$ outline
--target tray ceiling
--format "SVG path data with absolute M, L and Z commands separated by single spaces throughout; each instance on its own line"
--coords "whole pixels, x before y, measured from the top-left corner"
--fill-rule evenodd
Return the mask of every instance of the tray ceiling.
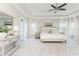
M 67 3 L 67 5 L 63 7 L 64 9 L 65 7 L 66 11 L 57 11 L 57 13 L 54 13 L 54 11 L 48 12 L 48 10 L 53 9 L 50 5 L 52 4 L 55 5 L 55 3 L 22 3 L 20 4 L 21 3 L 15 5 L 20 9 L 22 10 L 20 11 L 24 11 L 22 12 L 27 13 L 27 11 L 30 15 L 35 16 L 47 16 L 60 15 L 67 15 L 77 11 L 79 8 L 79 3 Z M 58 3 L 58 5 L 61 5 L 63 3 Z

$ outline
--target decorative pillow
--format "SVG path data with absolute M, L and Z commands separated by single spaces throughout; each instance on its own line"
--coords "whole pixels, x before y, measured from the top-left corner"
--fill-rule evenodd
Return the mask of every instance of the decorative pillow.
M 13 36 L 14 34 L 14 32 L 13 31 L 9 31 L 8 34 L 8 36 Z
M 7 33 L 0 33 L 0 40 L 3 40 L 7 35 Z
M 10 36 L 17 35 L 19 33 L 16 31 L 9 31 L 8 34 Z

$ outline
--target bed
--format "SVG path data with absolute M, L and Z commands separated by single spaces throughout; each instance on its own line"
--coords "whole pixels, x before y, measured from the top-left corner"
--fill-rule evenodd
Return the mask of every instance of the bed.
M 66 42 L 66 36 L 64 34 L 58 33 L 51 33 L 53 34 L 47 33 L 41 33 L 40 36 L 41 41 L 45 41 L 52 42 Z
M 42 32 L 40 34 L 40 40 L 44 42 L 66 42 L 66 35 L 63 33 L 57 31 L 57 28 L 48 27 L 44 27 L 43 29 L 42 27 Z

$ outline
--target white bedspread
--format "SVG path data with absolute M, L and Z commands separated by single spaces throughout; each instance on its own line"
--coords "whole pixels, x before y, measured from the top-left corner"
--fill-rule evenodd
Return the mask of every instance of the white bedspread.
M 65 41 L 66 40 L 66 36 L 64 34 L 58 33 L 41 33 L 40 35 L 40 39 L 43 41 Z

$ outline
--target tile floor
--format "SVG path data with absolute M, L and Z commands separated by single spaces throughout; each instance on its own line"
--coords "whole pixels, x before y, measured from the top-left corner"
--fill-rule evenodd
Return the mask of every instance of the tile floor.
M 27 39 L 26 41 L 22 41 L 20 48 L 11 55 L 14 56 L 79 56 L 79 46 L 78 45 L 76 46 L 71 46 L 71 47 L 67 45 L 65 44 L 67 43 L 43 43 L 38 39 Z

